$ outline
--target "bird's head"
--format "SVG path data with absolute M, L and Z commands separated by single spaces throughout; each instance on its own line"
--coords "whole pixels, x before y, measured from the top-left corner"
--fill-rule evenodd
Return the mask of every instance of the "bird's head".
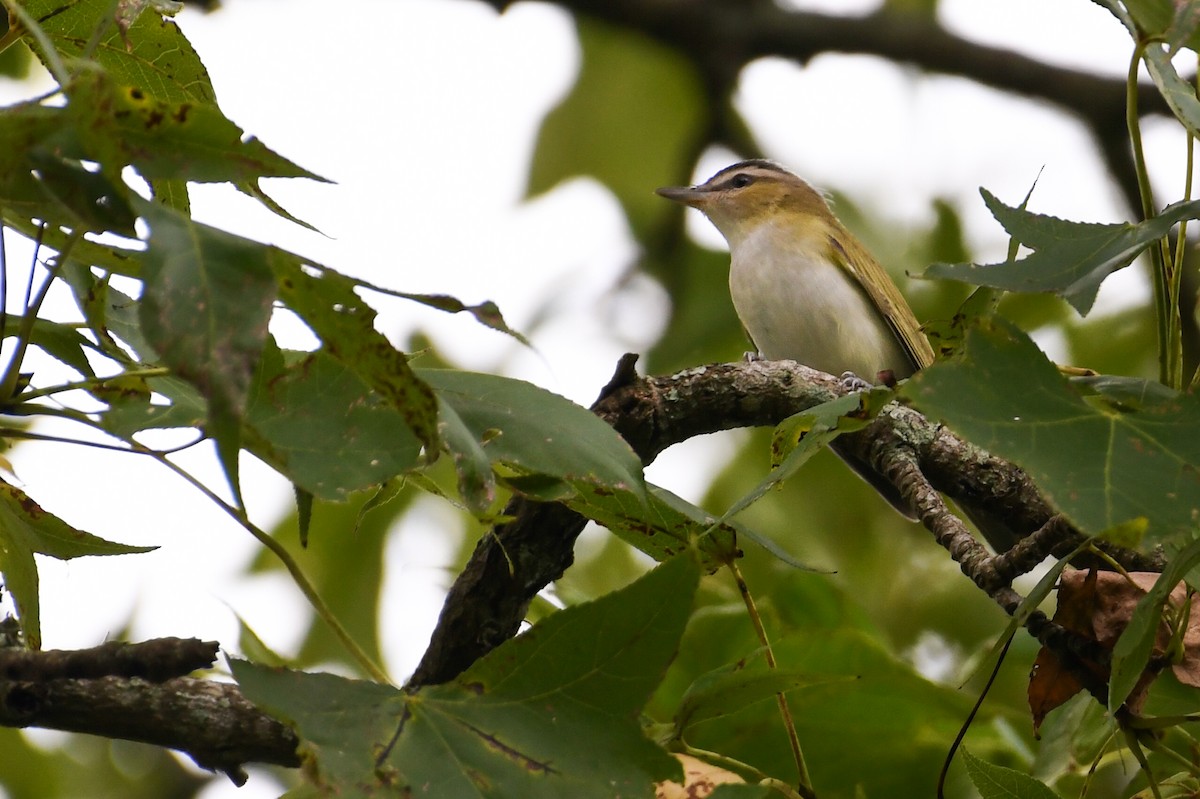
M 805 181 L 770 160 L 754 159 L 734 164 L 721 170 L 703 184 L 689 187 L 666 187 L 656 190 L 660 196 L 696 208 L 705 214 L 733 247 L 763 224 L 784 222 L 800 229 L 808 227 L 822 227 L 835 220 L 824 198 Z

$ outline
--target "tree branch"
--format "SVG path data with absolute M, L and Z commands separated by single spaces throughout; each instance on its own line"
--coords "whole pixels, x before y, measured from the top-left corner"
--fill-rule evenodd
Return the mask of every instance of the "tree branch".
M 636 356 L 626 355 L 592 409 L 624 437 L 646 464 L 665 448 L 695 436 L 732 428 L 774 425 L 791 416 L 847 392 L 838 379 L 791 361 L 709 365 L 666 377 L 640 378 L 632 371 Z M 446 682 L 517 632 L 532 598 L 572 564 L 574 542 L 587 520 L 562 506 L 517 499 L 504 512 L 515 519 L 481 538 L 464 572 L 451 588 L 431 642 L 408 687 Z M 1048 526 L 1055 515 L 1020 468 L 985 453 L 909 408 L 892 404 L 867 429 L 838 438 L 839 446 L 895 481 L 913 507 L 922 508 L 924 486 L 941 503 L 938 491 L 1028 533 Z M 931 511 L 926 522 L 974 581 L 981 584 L 996 580 L 992 560 L 952 513 Z M 1117 553 L 1130 568 L 1153 571 L 1155 560 L 1135 553 Z M 897 466 L 896 453 L 902 451 L 920 475 L 921 487 Z M 1063 526 L 1059 535 L 1077 534 Z M 1011 561 L 996 561 L 1011 570 Z
M 168 638 L 133 644 L 111 642 L 88 650 L 54 651 L 0 650 L 0 725 L 11 727 L 39 727 L 149 743 L 186 752 L 201 767 L 225 773 L 238 785 L 245 783 L 244 763 L 260 762 L 298 768 L 297 739 L 289 728 L 258 710 L 233 684 L 177 676 L 213 665 L 219 646 L 213 642 Z
M 203 767 L 227 773 L 238 785 L 245 780 L 244 764 L 254 762 L 299 767 L 298 738 L 284 725 L 259 711 L 231 684 L 172 676 L 211 664 L 217 644 L 174 639 L 135 644 L 110 644 L 78 652 L 0 651 L 0 726 L 35 726 L 149 743 L 184 751 Z M 838 438 L 839 445 L 887 475 L 974 580 L 1011 614 L 1021 599 L 1008 585 L 1020 565 L 1033 561 L 1032 544 L 1017 546 L 1007 558 L 990 557 L 939 498 L 938 491 L 994 514 L 1009 515 L 1032 533 L 1040 552 L 1064 546 L 1064 536 L 1077 535 L 1056 518 L 1020 469 L 982 452 L 908 408 L 892 404 L 867 429 Z M 840 380 L 789 361 L 711 365 L 666 377 L 642 378 L 633 371 L 637 356 L 626 355 L 592 409 L 619 431 L 647 464 L 665 448 L 695 436 L 731 428 L 769 425 L 847 392 Z M 506 510 L 516 518 L 485 535 L 448 595 L 434 638 L 408 687 L 445 682 L 516 633 L 533 596 L 571 564 L 573 545 L 586 520 L 561 505 L 517 499 Z M 1027 626 L 1043 642 L 1064 638 L 1065 632 L 1037 613 Z M 1154 571 L 1154 560 L 1128 553 L 1124 562 L 1133 570 Z M 1079 647 L 1072 635 L 1061 646 Z
M 242 696 L 236 685 L 208 680 L 180 678 L 157 684 L 138 678 L 105 677 L 97 679 L 67 679 L 38 682 L 0 681 L 0 725 L 11 727 L 39 727 L 142 742 L 178 750 L 189 755 L 201 767 L 225 773 L 239 786 L 247 780 L 243 765 L 252 761 L 297 768 L 301 763 L 296 751 L 299 741 L 287 726 L 263 713 Z

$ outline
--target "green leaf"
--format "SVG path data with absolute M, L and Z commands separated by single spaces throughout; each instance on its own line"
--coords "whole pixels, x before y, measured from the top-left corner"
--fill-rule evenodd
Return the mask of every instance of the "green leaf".
M 206 433 L 212 437 L 235 497 L 241 501 L 237 467 L 242 425 L 251 377 L 262 352 L 276 290 L 269 263 L 269 247 L 192 221 L 188 218 L 154 203 L 142 203 L 142 211 L 151 229 L 144 260 L 146 273 L 140 307 L 141 330 L 167 366 L 193 384 L 208 401 Z
M 301 747 L 312 768 L 306 770 L 324 789 L 348 797 L 400 792 L 403 788 L 436 785 L 441 795 L 487 797 L 600 797 L 648 795 L 651 782 L 678 775 L 678 763 L 642 735 L 636 717 L 673 656 L 689 614 L 699 575 L 696 565 L 685 557 L 668 562 L 626 588 L 595 601 L 561 611 L 485 656 L 454 682 L 407 693 L 385 686 L 324 675 L 270 669 L 237 660 L 230 663 L 236 678 L 249 699 L 293 726 L 304 741 Z
M 1126 627 L 1115 645 L 1112 656 L 1109 696 L 1109 708 L 1114 711 L 1123 704 L 1135 687 L 1150 659 L 1161 622 L 1162 612 L 1171 592 L 1200 561 L 1200 540 L 1195 540 L 1173 557 L 1159 576 L 1154 585 L 1139 601 Z
M 40 609 L 38 589 L 38 574 L 33 554 L 41 554 L 63 560 L 89 555 L 111 555 L 150 552 L 158 547 L 137 547 L 114 543 L 77 529 L 43 509 L 19 488 L 0 479 L 0 570 L 4 577 L 4 585 L 11 594 L 16 605 L 25 637 L 31 648 L 40 648 Z
M 496 498 L 496 481 L 492 471 L 492 464 L 488 453 L 484 451 L 483 442 L 459 415 L 452 404 L 439 397 L 440 431 L 455 467 L 458 490 L 467 508 L 477 515 L 485 512 Z
M 961 755 L 969 777 L 983 799 L 1058 799 L 1058 795 L 1043 783 L 1026 774 L 1009 768 L 993 765 L 974 756 L 963 747 Z
M 627 491 L 644 502 L 645 492 L 640 459 L 613 429 L 585 408 L 527 382 L 498 376 L 453 370 L 421 369 L 416 373 L 436 391 L 441 402 L 453 410 L 453 415 L 443 413 L 443 425 L 458 427 L 455 433 L 446 432 L 447 444 L 462 448 L 457 456 L 469 464 L 477 462 L 480 452 L 492 463 L 516 473 L 510 481 L 520 491 L 523 477 L 550 478 L 555 482 L 577 488 L 583 486 Z M 536 490 L 546 490 L 544 479 Z
M 675 181 L 681 153 L 691 150 L 707 125 L 707 101 L 693 66 L 681 54 L 636 33 L 581 16 L 575 18 L 583 61 L 576 84 L 566 99 L 546 116 L 538 135 L 529 181 L 529 194 L 535 195 L 548 190 L 569 177 L 592 175 L 615 193 L 639 239 L 644 239 L 667 214 L 677 212 L 652 192 L 653 187 Z
M 1100 285 L 1109 274 L 1130 264 L 1135 257 L 1169 232 L 1179 221 L 1200 216 L 1200 201 L 1180 202 L 1167 207 L 1155 218 L 1139 223 L 1100 224 L 1067 221 L 1006 206 L 985 189 L 980 190 L 989 209 L 1009 234 L 1035 252 L 1016 262 L 987 265 L 963 264 L 933 264 L 924 276 L 953 279 L 972 284 L 1019 292 L 1051 292 L 1064 298 L 1083 316 L 1091 309 Z
M 252 386 L 246 416 L 246 448 L 291 480 L 298 489 L 323 500 L 344 501 L 350 492 L 374 486 L 417 465 L 421 446 L 399 412 L 366 384 L 353 369 L 322 351 L 307 355 L 287 364 L 272 342 L 264 351 L 263 359 Z
M 76 260 L 70 260 L 61 272 L 61 277 L 71 288 L 81 312 L 103 353 L 117 362 L 133 366 L 155 361 L 158 354 L 142 334 L 140 322 L 140 302 L 111 286 L 108 274 L 101 277 L 94 276 L 90 267 Z M 121 339 L 121 344 L 114 338 L 114 334 Z
M 282 218 L 315 232 L 320 232 L 315 226 L 295 216 L 266 193 L 260 186 L 257 178 L 252 178 L 235 182 L 233 186 L 243 193 L 257 200 L 265 207 Z
M 128 200 L 128 189 L 119 180 L 111 181 L 106 175 L 85 169 L 79 162 L 67 159 L 41 149 L 34 149 L 29 152 L 29 159 L 44 191 L 60 203 L 69 213 L 70 225 L 79 230 L 93 232 L 112 232 L 129 237 L 135 236 L 135 216 Z
M 285 666 L 288 660 L 276 652 L 266 644 L 240 614 L 234 613 L 239 628 L 238 641 L 238 651 L 249 658 L 253 658 L 254 662 L 269 666 Z
M 38 21 L 58 52 L 65 58 L 75 59 L 89 55 L 121 84 L 139 87 L 159 98 L 171 102 L 196 101 L 215 105 L 215 94 L 209 77 L 198 55 L 177 25 L 154 12 L 142 13 L 130 24 L 118 26 L 112 13 L 116 6 L 111 0 L 26 0 L 23 7 Z M 87 50 L 97 31 L 103 28 L 93 50 Z M 45 64 L 44 56 L 36 46 L 32 49 Z
M 1165 45 L 1151 42 L 1147 45 L 1144 52 L 1144 62 L 1151 77 L 1176 118 L 1193 136 L 1200 135 L 1200 102 L 1197 98 L 1194 86 L 1179 75 L 1171 61 Z
M 803 464 L 830 442 L 844 432 L 861 429 L 893 396 L 893 392 L 885 388 L 874 388 L 869 391 L 846 395 L 814 407 L 785 419 L 775 429 L 771 443 L 772 470 L 756 487 L 732 504 L 721 517 L 722 521 L 732 518 L 766 495 L 769 491 L 795 474 Z
M 1180 3 L 1173 0 L 1124 0 L 1124 4 L 1138 29 L 1130 32 L 1135 41 L 1142 38 L 1160 37 L 1172 42 L 1172 55 L 1179 46 L 1187 46 L 1194 50 L 1200 49 L 1200 36 L 1196 35 L 1197 16 L 1198 10 L 1195 3 L 1186 1 Z
M 1117 409 L 1143 410 L 1167 402 L 1174 401 L 1178 396 L 1178 392 L 1155 380 L 1117 375 L 1089 375 L 1070 378 L 1071 385 L 1082 389 L 1081 393 L 1087 396 L 1086 392 L 1092 392 Z
M 325 352 L 355 372 L 361 380 L 393 407 L 424 446 L 430 457 L 441 450 L 437 400 L 431 388 L 413 372 L 406 355 L 395 348 L 374 326 L 376 312 L 355 293 L 356 282 L 328 268 L 308 266 L 301 258 L 280 250 L 272 250 L 270 262 L 283 300 L 313 331 L 323 342 Z
M 700 555 L 702 568 L 711 571 L 740 557 L 741 553 L 737 546 L 737 535 L 747 533 L 743 527 L 722 523 L 714 516 L 660 487 L 647 485 L 648 493 L 645 497 L 630 491 L 577 482 L 575 493 L 564 501 L 567 506 L 608 529 L 623 540 L 660 562 L 667 560 L 688 550 L 696 550 Z
M 253 137 L 246 138 L 241 130 L 214 106 L 192 100 L 164 100 L 137 86 L 116 84 L 102 69 L 81 65 L 67 91 L 70 101 L 68 108 L 83 146 L 112 175 L 131 164 L 144 178 L 205 182 L 244 181 L 266 176 L 323 179 L 273 152 Z
M 473 305 L 468 305 L 454 296 L 442 294 L 417 294 L 392 290 L 363 281 L 362 285 L 366 288 L 388 295 L 410 300 L 452 314 L 467 312 L 483 325 L 511 336 L 527 346 L 531 346 L 525 336 L 507 325 L 498 306 L 490 300 Z
M 120 397 L 101 385 L 88 392 L 110 406 L 99 414 L 100 421 L 104 429 L 120 437 L 129 437 L 143 430 L 154 429 L 201 428 L 208 415 L 208 404 L 192 384 L 180 378 L 172 377 L 154 377 L 145 379 L 146 388 L 166 398 L 169 402 L 163 403 L 142 392 L 129 392 Z
M 738 712 L 755 703 L 773 698 L 778 694 L 801 688 L 837 681 L 852 681 L 854 676 L 836 677 L 828 675 L 815 676 L 786 668 L 768 668 L 760 650 L 754 656 L 709 672 L 696 679 L 684 694 L 674 720 L 678 737 L 682 736 L 689 727 Z
M 1005 320 L 983 320 L 968 333 L 965 353 L 958 361 L 937 363 L 913 377 L 901 391 L 928 415 L 944 420 L 952 429 L 984 448 L 1023 467 L 1051 502 L 1082 530 L 1093 535 L 1135 519 L 1147 519 L 1149 543 L 1194 529 L 1200 503 L 1200 400 L 1185 394 L 1127 413 L 1085 399 L 1065 380 L 1028 337 Z
M 6 219 L 67 219 L 78 221 L 76 214 L 60 200 L 54 191 L 44 184 L 33 162 L 35 153 L 68 155 L 79 147 L 69 139 L 64 143 L 63 129 L 69 127 L 62 108 L 46 108 L 34 103 L 23 103 L 5 108 L 0 113 L 0 204 Z M 26 235 L 36 235 L 38 224 L 34 224 L 32 229 L 25 227 Z
M 36 318 L 33 322 L 29 337 L 30 343 L 38 347 L 57 360 L 78 372 L 81 376 L 88 377 L 93 376 L 94 372 L 84 350 L 100 351 L 74 327 L 42 318 Z M 8 338 L 17 336 L 25 318 L 18 315 L 6 314 L 4 320 L 4 337 Z

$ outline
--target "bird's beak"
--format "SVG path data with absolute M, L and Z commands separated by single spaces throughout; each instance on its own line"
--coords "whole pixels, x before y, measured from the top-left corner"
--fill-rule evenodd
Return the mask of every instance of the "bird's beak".
M 656 193 L 667 199 L 696 208 L 701 208 L 707 201 L 710 195 L 709 191 L 702 187 L 663 187 L 657 189 Z

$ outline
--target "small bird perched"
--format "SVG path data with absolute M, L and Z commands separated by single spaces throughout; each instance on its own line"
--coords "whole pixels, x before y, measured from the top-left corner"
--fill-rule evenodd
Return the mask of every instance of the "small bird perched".
M 933 362 L 934 353 L 905 299 L 889 276 L 861 243 L 835 218 L 824 198 L 805 181 L 771 161 L 754 158 L 725 168 L 699 186 L 658 188 L 659 195 L 702 211 L 723 235 L 731 250 L 730 289 L 736 311 L 756 350 L 767 359 L 789 359 L 835 375 L 847 372 L 869 380 L 885 370 L 902 379 Z M 865 463 L 841 451 L 834 441 L 833 448 L 856 471 L 908 518 L 913 515 L 894 486 Z M 1015 540 L 1010 530 L 979 513 L 970 513 L 997 552 L 1006 550 Z

